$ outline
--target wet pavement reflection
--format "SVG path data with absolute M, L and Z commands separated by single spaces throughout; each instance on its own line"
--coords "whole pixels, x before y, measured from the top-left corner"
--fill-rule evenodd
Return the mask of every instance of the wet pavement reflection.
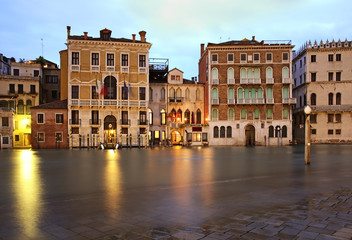
M 172 226 L 197 224 L 245 211 L 253 211 L 301 201 L 311 195 L 343 188 L 351 188 L 352 171 L 351 164 L 352 148 L 347 145 L 313 145 L 311 153 L 311 166 L 304 166 L 304 146 L 274 147 L 196 147 L 190 148 L 182 147 L 143 149 L 101 150 L 10 150 L 0 151 L 0 238 L 6 236 L 16 239 L 26 238 L 33 239 L 51 236 L 67 239 L 73 236 L 83 229 L 82 225 L 87 228 L 84 232 L 101 232 L 134 226 Z

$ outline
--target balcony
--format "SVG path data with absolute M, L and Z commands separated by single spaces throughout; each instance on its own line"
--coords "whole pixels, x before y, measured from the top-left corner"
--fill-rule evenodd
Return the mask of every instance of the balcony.
M 78 65 L 72 65 L 71 67 L 71 71 L 80 71 L 80 66 Z
M 219 105 L 219 99 L 212 99 L 212 104 L 215 105 Z
M 10 130 L 10 126 L 1 126 L 0 130 L 1 129 L 2 130 Z
M 129 71 L 129 67 L 124 67 L 126 66 L 122 67 L 121 68 L 121 72 L 124 73 L 128 73 Z
M 237 98 L 237 103 L 240 104 L 265 104 L 265 102 L 264 98 L 239 98 L 238 100 Z
M 266 84 L 274 84 L 274 78 L 266 78 Z
M 259 78 L 241 78 L 240 81 L 241 84 L 261 84 L 261 79 Z
M 227 84 L 232 85 L 236 84 L 235 83 L 235 79 L 228 79 L 227 82 Z
M 144 120 L 139 119 L 138 121 L 138 125 L 148 125 L 147 122 L 148 121 L 144 119 Z
M 235 103 L 235 99 L 228 99 L 228 104 L 230 105 L 234 105 Z
M 296 104 L 296 98 L 282 98 L 282 103 L 285 104 Z
M 92 125 L 101 125 L 101 119 L 89 119 L 89 124 Z
M 252 100 L 252 104 L 265 104 L 265 102 L 264 98 L 253 98 L 255 99 L 250 99 Z
M 69 124 L 72 125 L 81 125 L 81 119 L 69 119 Z
M 181 124 L 182 123 L 171 123 L 170 127 L 173 128 L 179 128 Z
M 283 78 L 282 81 L 282 83 L 287 84 L 293 84 L 293 79 L 291 78 Z
M 120 125 L 129 125 L 127 126 L 131 125 L 131 120 L 129 119 L 120 119 Z
M 266 104 L 274 104 L 274 98 L 266 98 Z
M 31 95 L 38 95 L 38 92 L 34 91 L 29 91 L 31 92 L 27 92 L 26 94 Z
M 138 107 L 146 107 L 147 105 L 147 101 L 143 100 L 142 101 L 136 100 L 124 100 L 96 99 L 90 99 L 92 100 L 87 99 L 83 100 L 73 99 L 71 101 L 71 105 L 78 106 L 87 106 L 91 107 L 96 106 L 119 106 Z
M 106 71 L 110 72 L 114 72 L 115 71 L 115 67 L 113 66 L 107 66 L 106 69 Z
M 147 68 L 145 67 L 139 67 L 139 73 L 147 73 Z
M 219 83 L 219 79 L 212 79 L 211 83 L 214 85 L 218 85 Z
M 169 103 L 182 103 L 184 99 L 183 97 L 169 97 Z
M 98 66 L 91 66 L 91 71 L 94 72 L 99 72 L 100 71 L 100 67 Z

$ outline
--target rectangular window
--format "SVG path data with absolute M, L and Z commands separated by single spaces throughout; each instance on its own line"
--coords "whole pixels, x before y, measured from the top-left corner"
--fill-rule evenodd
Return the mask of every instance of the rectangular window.
M 316 129 L 311 129 L 311 133 L 312 135 L 316 135 Z
M 128 58 L 128 54 L 122 54 L 121 57 L 121 66 L 129 66 Z
M 72 130 L 72 134 L 79 134 L 79 127 L 73 127 L 71 128 Z
M 128 111 L 122 111 L 121 118 L 122 116 L 121 123 L 123 125 L 128 125 Z
M 142 125 L 147 125 L 147 116 L 146 111 L 140 111 L 139 118 L 139 124 Z
M 333 123 L 334 121 L 334 114 L 328 114 L 328 123 Z
M 9 137 L 3 137 L 2 140 L 3 140 L 2 143 L 5 144 L 9 144 Z
M 36 86 L 34 85 L 30 85 L 30 94 L 36 94 Z
M 303 60 L 304 60 L 304 65 L 306 65 L 306 55 Z
M 115 65 L 114 62 L 114 54 L 109 54 L 108 52 L 107 57 L 107 66 L 114 66 Z
M 146 55 L 139 55 L 139 67 L 146 67 Z
M 91 115 L 91 124 L 95 124 L 93 125 L 99 124 L 99 111 L 97 110 L 92 110 Z
M 121 128 L 121 134 L 128 134 L 128 128 Z
M 79 52 L 72 52 L 72 65 L 79 65 Z
M 218 60 L 218 55 L 216 54 L 212 54 L 212 62 L 215 63 L 216 62 L 217 64 Z
M 336 72 L 336 81 L 341 81 L 341 72 Z
M 316 55 L 311 55 L 311 62 L 316 62 Z
M 126 87 L 121 87 L 121 99 L 124 100 L 128 100 L 128 89 L 124 88 Z
M 9 93 L 15 93 L 15 84 L 9 84 Z
M 79 99 L 79 86 L 72 86 L 71 91 L 72 89 L 71 96 L 72 94 L 71 98 L 74 99 Z
M 341 123 L 341 114 L 335 114 L 335 122 L 337 123 Z
M 46 83 L 58 83 L 58 76 L 56 75 L 46 75 L 45 78 Z
M 23 84 L 18 84 L 18 92 L 19 94 L 23 94 Z
M 145 87 L 139 87 L 139 100 L 146 100 L 146 92 Z
M 336 135 L 341 135 L 341 129 L 336 129 L 335 132 Z
M 311 123 L 317 123 L 317 115 L 315 114 L 311 114 L 310 119 Z
M 328 75 L 328 81 L 333 81 L 333 72 L 329 72 Z
M 272 62 L 272 53 L 266 53 L 266 62 Z
M 99 64 L 99 53 L 92 53 L 91 56 L 92 57 L 91 61 L 91 65 L 93 65 L 98 66 Z
M 98 130 L 100 128 L 94 127 L 92 127 L 92 134 L 98 134 L 99 133 Z
M 247 54 L 245 53 L 241 53 L 240 56 L 240 60 L 243 64 L 243 62 L 247 62 Z
M 333 135 L 334 130 L 332 129 L 328 129 L 328 135 Z
M 37 123 L 40 124 L 44 124 L 44 114 L 42 113 L 38 113 L 37 116 Z
M 63 124 L 64 120 L 64 115 L 62 114 L 56 114 L 56 124 Z
M 13 75 L 15 76 L 19 76 L 19 69 L 13 69 Z
M 230 62 L 234 62 L 234 54 L 233 53 L 229 53 L 227 56 L 227 61 Z
M 300 61 L 300 68 L 302 68 L 302 58 Z
M 4 127 L 8 127 L 9 125 L 9 117 L 2 117 L 2 126 Z
M 311 73 L 311 82 L 316 82 L 316 73 Z
M 286 53 L 282 53 L 282 61 L 284 62 L 288 62 L 289 60 L 289 53 L 285 52 Z
M 328 57 L 328 61 L 331 62 L 333 61 L 333 54 L 329 54 Z
M 260 60 L 260 54 L 258 53 L 254 53 L 254 54 L 253 58 L 254 62 L 259 62 Z
M 341 54 L 336 54 L 336 61 L 341 61 Z
M 53 99 L 57 99 L 58 97 L 57 90 L 52 90 L 52 97 Z
M 146 128 L 140 128 L 140 134 L 146 134 Z
M 39 70 L 34 70 L 33 72 L 33 76 L 36 77 L 40 76 L 39 75 Z
M 91 91 L 92 95 L 91 93 L 92 99 L 99 99 L 99 93 L 97 91 L 96 86 L 92 86 L 91 89 Z
M 72 116 L 71 122 L 73 125 L 77 125 L 80 124 L 79 113 L 79 111 L 77 110 L 72 110 L 71 113 L 71 118 Z
M 63 136 L 62 132 L 56 132 L 55 134 L 55 138 L 56 142 L 63 142 Z
M 37 135 L 37 141 L 40 142 L 45 142 L 45 133 L 42 132 L 38 132 Z
M 15 141 L 18 142 L 19 140 L 19 135 L 15 135 Z

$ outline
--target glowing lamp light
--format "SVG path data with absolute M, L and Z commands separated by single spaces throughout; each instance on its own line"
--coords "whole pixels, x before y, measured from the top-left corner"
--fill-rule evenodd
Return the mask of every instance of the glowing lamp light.
M 311 114 L 312 110 L 310 106 L 308 104 L 304 109 L 304 113 L 307 115 Z
M 23 119 L 23 123 L 26 125 L 30 124 L 29 123 L 29 119 Z

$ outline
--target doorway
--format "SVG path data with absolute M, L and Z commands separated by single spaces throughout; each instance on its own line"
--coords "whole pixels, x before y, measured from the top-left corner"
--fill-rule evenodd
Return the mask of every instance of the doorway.
M 181 139 L 182 141 L 181 134 L 177 131 L 173 131 L 171 135 L 171 138 L 172 144 L 177 145 L 177 144 L 181 144 Z
M 116 143 L 117 143 L 116 126 L 117 126 L 116 122 L 116 118 L 112 115 L 109 115 L 104 118 L 104 141 L 107 145 L 107 147 L 115 147 Z
M 246 146 L 255 146 L 255 130 L 254 126 L 250 125 L 247 125 L 245 129 L 246 142 Z

